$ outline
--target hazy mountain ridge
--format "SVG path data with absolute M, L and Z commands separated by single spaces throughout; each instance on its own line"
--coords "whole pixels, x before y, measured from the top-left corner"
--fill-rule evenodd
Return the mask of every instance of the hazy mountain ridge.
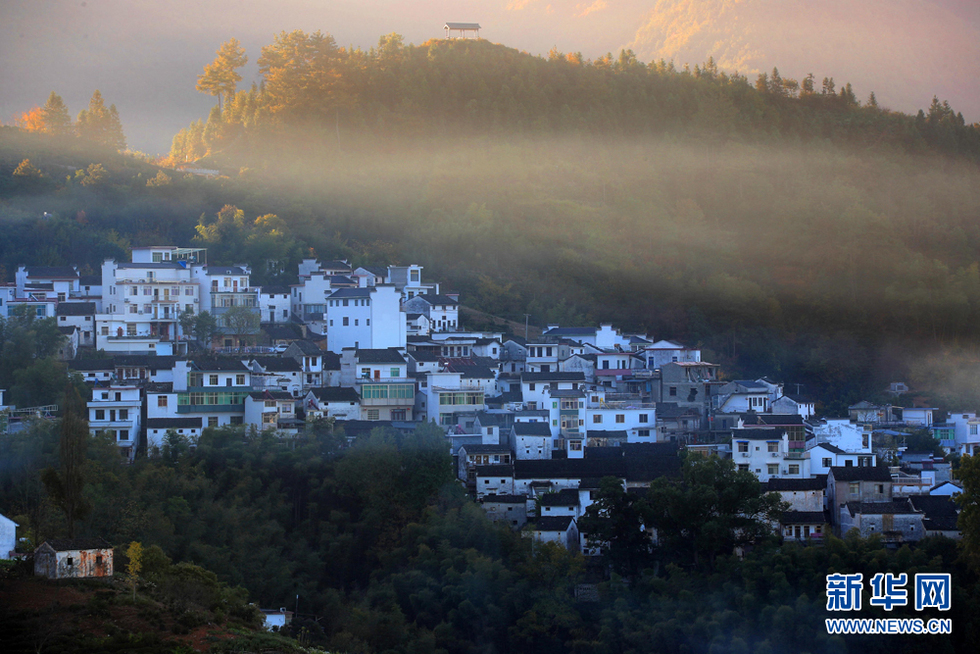
M 963 81 L 980 77 L 980 56 L 950 58 L 947 53 L 963 50 L 980 55 L 980 17 L 964 3 L 952 1 L 940 3 L 923 0 L 872 1 L 861 3 L 833 0 L 821 4 L 820 13 L 804 0 L 660 0 L 639 28 L 633 41 L 628 44 L 641 60 L 673 59 L 677 66 L 698 64 L 712 55 L 721 68 L 751 75 L 777 67 L 784 76 L 799 79 L 812 71 L 818 78 L 833 77 L 840 83 L 850 81 L 861 99 L 873 91 L 884 106 L 913 113 L 929 101 L 922 88 L 959 106 L 972 104 Z M 937 51 L 935 43 L 944 43 L 948 46 Z M 978 117 L 967 115 L 968 123 Z

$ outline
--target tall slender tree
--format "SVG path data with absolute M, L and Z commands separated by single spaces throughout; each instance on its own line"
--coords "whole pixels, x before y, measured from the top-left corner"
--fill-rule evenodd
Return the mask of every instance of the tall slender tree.
M 126 142 L 118 112 L 114 104 L 106 108 L 101 92 L 96 90 L 91 98 L 88 109 L 80 111 L 77 120 L 77 131 L 79 136 L 96 144 L 119 150 L 126 148 Z
M 45 132 L 54 135 L 70 135 L 73 131 L 72 121 L 69 114 L 68 109 L 63 100 L 59 95 L 52 91 L 42 110 Z
M 204 72 L 198 79 L 196 90 L 216 96 L 219 102 L 218 108 L 222 108 L 222 98 L 234 96 L 237 88 L 237 84 L 242 78 L 237 69 L 243 67 L 249 60 L 237 39 L 233 38 L 222 44 L 216 52 L 217 57 L 213 62 L 205 66 Z
M 70 384 L 66 390 L 62 417 L 60 425 L 59 458 L 59 468 L 46 468 L 42 474 L 42 480 L 50 496 L 65 515 L 69 538 L 75 538 L 77 522 L 85 518 L 91 508 L 83 494 L 85 461 L 89 435 L 88 423 L 85 417 L 86 405 L 76 388 Z

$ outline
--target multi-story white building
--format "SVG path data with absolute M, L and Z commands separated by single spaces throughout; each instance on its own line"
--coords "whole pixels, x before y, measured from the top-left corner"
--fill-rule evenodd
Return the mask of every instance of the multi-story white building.
M 394 286 L 383 285 L 372 287 L 339 289 L 330 294 L 326 300 L 327 346 L 331 352 L 340 353 L 346 348 L 369 349 L 404 348 L 407 340 L 407 330 L 404 317 L 400 310 L 400 295 Z
M 133 248 L 133 263 L 117 263 L 113 260 L 106 260 L 102 267 L 103 313 L 96 315 L 96 346 L 108 352 L 166 354 L 172 353 L 179 336 L 179 315 L 185 311 L 199 314 L 201 303 L 198 284 L 190 268 L 204 255 L 204 250 L 169 247 Z M 160 346 L 164 343 L 170 343 L 165 352 Z
M 140 419 L 142 400 L 140 387 L 133 385 L 111 383 L 107 385 L 97 384 L 92 391 L 92 400 L 87 403 L 89 418 L 89 428 L 92 434 L 103 433 L 110 435 L 116 443 L 122 455 L 129 460 L 134 459 L 138 447 L 141 424 Z
M 289 323 L 291 313 L 290 288 L 285 286 L 265 286 L 257 289 L 257 298 L 259 311 L 262 323 Z
M 809 477 L 808 461 L 801 442 L 797 441 L 791 442 L 784 430 L 763 428 L 733 430 L 732 443 L 732 457 L 738 469 L 752 471 L 764 484 L 771 478 L 804 478 Z
M 408 374 L 407 368 L 408 364 L 403 353 L 398 348 L 378 349 L 362 349 L 346 348 L 341 355 L 341 386 L 355 387 L 361 398 L 361 414 L 363 419 L 371 421 L 377 420 L 408 421 L 413 419 L 415 400 L 415 381 Z
M 258 319 L 256 323 L 261 322 L 260 310 L 257 289 L 250 287 L 250 269 L 245 265 L 227 266 L 213 266 L 204 264 L 191 267 L 193 274 L 199 285 L 202 309 L 214 316 L 221 330 L 221 344 L 226 347 L 246 345 L 247 335 L 234 333 L 234 327 L 227 322 L 228 312 L 235 308 L 244 308 L 255 314 Z

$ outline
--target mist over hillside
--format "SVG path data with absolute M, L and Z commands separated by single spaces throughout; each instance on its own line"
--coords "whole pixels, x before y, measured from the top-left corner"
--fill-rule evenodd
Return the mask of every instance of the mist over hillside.
M 965 109 L 969 122 L 980 119 L 975 85 L 964 82 L 980 76 L 980 5 L 960 0 L 871 0 L 864 2 L 828 0 L 817 5 L 803 0 L 661 0 L 644 17 L 634 39 L 628 44 L 642 61 L 673 60 L 677 66 L 697 64 L 712 55 L 722 69 L 752 76 L 777 67 L 784 76 L 799 79 L 812 72 L 819 78 L 827 76 L 851 82 L 862 100 L 873 90 L 884 107 L 913 113 L 927 104 L 934 93 Z

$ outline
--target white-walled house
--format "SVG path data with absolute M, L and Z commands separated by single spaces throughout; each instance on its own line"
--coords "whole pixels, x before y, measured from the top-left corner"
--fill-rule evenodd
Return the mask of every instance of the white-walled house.
M 791 449 L 789 437 L 783 430 L 761 428 L 733 430 L 732 439 L 732 457 L 737 469 L 753 472 L 764 484 L 772 478 L 805 478 L 809 476 L 808 462 L 802 447 Z
M 553 437 L 550 426 L 543 422 L 515 422 L 511 429 L 509 443 L 517 460 L 542 459 L 552 459 Z
M 110 435 L 119 448 L 122 455 L 129 460 L 134 460 L 139 441 L 142 400 L 140 388 L 134 385 L 113 384 L 96 386 L 92 389 L 92 399 L 87 404 L 89 419 L 89 429 L 92 434 L 103 433 Z
M 191 445 L 196 445 L 203 431 L 201 417 L 160 417 L 156 418 L 147 418 L 146 424 L 147 444 L 148 455 L 153 456 L 165 445 L 168 432 L 173 432 L 187 439 Z
M 16 528 L 20 525 L 12 520 L 0 514 L 0 559 L 5 560 L 13 558 L 17 543 L 16 534 Z
M 338 387 L 313 388 L 308 391 L 304 399 L 307 418 L 330 417 L 342 420 L 361 420 L 361 408 L 360 397 L 355 389 L 348 387 Z
M 379 349 L 394 347 L 404 348 L 407 340 L 407 328 L 404 317 L 400 309 L 400 296 L 394 286 L 383 285 L 374 287 L 337 289 L 326 298 L 326 321 L 327 347 L 331 352 L 340 353 L 346 348 Z
M 261 322 L 279 324 L 289 322 L 291 310 L 290 293 L 290 288 L 285 286 L 264 286 L 257 288 L 257 299 Z
M 701 349 L 687 347 L 681 344 L 667 340 L 660 340 L 643 349 L 643 355 L 646 359 L 647 368 L 651 370 L 660 369 L 665 363 L 690 362 L 701 362 Z
M 295 407 L 296 401 L 292 394 L 284 391 L 269 389 L 250 393 L 246 396 L 244 404 L 244 420 L 245 424 L 260 431 L 270 429 L 279 432 L 288 432 L 295 433 L 299 426 L 296 418 Z
M 402 350 L 397 348 L 377 349 L 363 349 L 345 348 L 341 355 L 341 385 L 356 388 L 361 398 L 362 419 L 370 421 L 382 420 L 401 421 L 409 421 L 413 419 L 415 400 L 415 382 L 408 374 L 408 364 Z

